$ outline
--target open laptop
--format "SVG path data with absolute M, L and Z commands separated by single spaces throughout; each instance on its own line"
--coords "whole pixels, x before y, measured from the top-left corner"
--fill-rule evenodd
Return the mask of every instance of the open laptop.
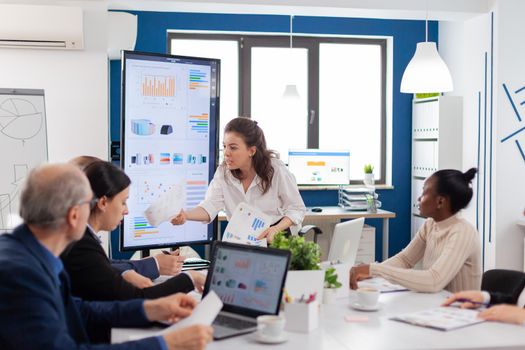
M 290 258 L 290 251 L 284 250 L 258 247 L 215 241 L 212 246 L 211 260 L 212 262 L 207 275 L 203 296 L 212 290 L 220 297 L 224 306 L 212 325 L 214 329 L 214 339 L 221 339 L 251 332 L 257 329 L 256 318 L 261 315 L 274 315 L 278 314 Z
M 331 243 L 327 260 L 333 262 L 354 265 L 356 258 L 364 223 L 364 217 L 340 223 L 335 226 L 333 235 L 331 241 Z

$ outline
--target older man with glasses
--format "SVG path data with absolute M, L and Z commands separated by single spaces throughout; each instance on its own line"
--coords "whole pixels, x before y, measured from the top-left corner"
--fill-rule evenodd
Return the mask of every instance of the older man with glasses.
M 73 165 L 57 164 L 43 166 L 33 170 L 29 175 L 21 195 L 20 215 L 25 222 L 10 234 L 0 236 L 0 349 L 118 349 L 203 349 L 212 338 L 211 326 L 194 326 L 171 332 L 165 335 L 116 345 L 99 344 L 91 345 L 88 340 L 88 330 L 112 327 L 134 327 L 147 326 L 153 321 L 175 321 L 191 314 L 196 301 L 191 297 L 180 294 L 154 300 L 136 300 L 121 302 L 84 302 L 71 296 L 69 289 L 69 279 L 58 256 L 71 243 L 80 239 L 84 233 L 91 206 L 96 203 L 85 175 Z

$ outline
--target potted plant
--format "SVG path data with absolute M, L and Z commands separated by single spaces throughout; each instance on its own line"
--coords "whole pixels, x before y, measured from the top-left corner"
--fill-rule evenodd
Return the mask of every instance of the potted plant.
M 374 168 L 372 164 L 365 164 L 364 169 L 364 184 L 367 186 L 374 186 L 375 183 L 374 176 L 373 172 Z
M 287 293 L 293 297 L 299 298 L 303 296 L 307 297 L 315 292 L 317 300 L 322 297 L 324 278 L 324 271 L 320 269 L 320 249 L 319 245 L 313 242 L 304 240 L 304 237 L 294 236 L 287 237 L 284 232 L 278 232 L 269 246 L 274 248 L 290 250 L 291 254 L 290 266 L 285 286 Z
M 328 267 L 325 271 L 324 277 L 323 304 L 330 304 L 334 302 L 337 294 L 337 289 L 343 285 L 338 281 L 338 276 L 334 267 Z

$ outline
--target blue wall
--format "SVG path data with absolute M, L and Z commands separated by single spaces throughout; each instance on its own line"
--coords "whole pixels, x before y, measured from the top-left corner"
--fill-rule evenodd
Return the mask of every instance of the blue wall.
M 411 94 L 400 94 L 400 84 L 403 73 L 416 48 L 416 43 L 425 39 L 425 21 L 367 19 L 294 16 L 294 32 L 308 34 L 390 36 L 394 38 L 393 50 L 393 127 L 392 174 L 394 190 L 379 190 L 384 209 L 395 212 L 398 216 L 390 221 L 389 255 L 397 253 L 410 242 L 411 142 Z M 167 29 L 255 32 L 289 32 L 289 16 L 277 15 L 250 15 L 154 12 L 129 12 L 138 15 L 138 34 L 135 50 L 140 51 L 165 53 L 167 49 Z M 110 67 L 110 98 L 111 140 L 120 140 L 120 61 L 112 61 Z M 307 206 L 330 205 L 337 205 L 337 191 L 302 191 L 301 193 Z M 381 260 L 381 220 L 367 220 L 367 223 L 376 227 L 376 259 Z M 438 22 L 429 22 L 429 41 L 438 41 Z M 117 235 L 113 234 L 113 247 L 118 247 Z M 119 255 L 114 251 L 114 257 Z

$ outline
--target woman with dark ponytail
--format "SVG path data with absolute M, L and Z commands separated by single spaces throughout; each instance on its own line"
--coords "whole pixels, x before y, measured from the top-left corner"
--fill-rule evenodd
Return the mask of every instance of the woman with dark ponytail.
M 480 241 L 476 229 L 468 222 L 457 214 L 468 205 L 472 198 L 473 194 L 471 183 L 478 169 L 472 168 L 465 173 L 455 170 L 449 169 L 437 171 L 424 182 L 423 193 L 418 199 L 420 214 L 427 219 L 414 238 L 405 249 L 393 257 L 383 262 L 357 266 L 351 269 L 350 276 L 351 288 L 355 289 L 359 280 L 373 276 L 379 276 L 413 290 L 423 292 L 437 292 L 443 289 L 453 292 L 470 289 L 479 290 L 481 282 L 481 254 Z M 422 265 L 421 269 L 412 269 L 419 261 Z
M 184 224 L 187 220 L 209 222 L 214 219 L 220 210 L 225 210 L 228 220 L 239 203 L 245 202 L 270 216 L 276 224 L 266 230 L 260 235 L 258 239 L 267 238 L 270 243 L 276 233 L 283 230 L 287 230 L 294 225 L 300 226 L 304 217 L 306 210 L 304 203 L 299 193 L 295 179 L 285 166 L 283 162 L 278 159 L 273 151 L 267 149 L 264 133 L 257 123 L 249 118 L 240 117 L 232 120 L 226 125 L 224 133 L 224 160 L 217 170 L 206 194 L 205 200 L 196 207 L 188 211 L 181 211 L 171 222 L 176 225 Z

